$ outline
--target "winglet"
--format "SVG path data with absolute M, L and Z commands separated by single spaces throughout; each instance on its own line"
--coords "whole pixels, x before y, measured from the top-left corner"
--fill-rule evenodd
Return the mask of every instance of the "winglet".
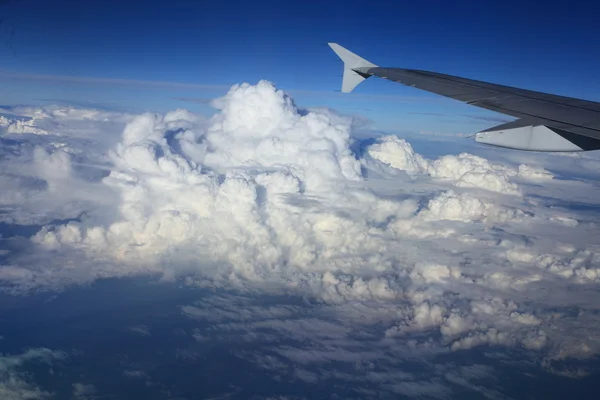
M 342 87 L 342 93 L 350 93 L 357 85 L 370 76 L 370 75 L 355 71 L 356 69 L 377 67 L 378 66 L 360 57 L 341 46 L 336 43 L 328 43 L 328 44 L 344 63 L 344 67 Z

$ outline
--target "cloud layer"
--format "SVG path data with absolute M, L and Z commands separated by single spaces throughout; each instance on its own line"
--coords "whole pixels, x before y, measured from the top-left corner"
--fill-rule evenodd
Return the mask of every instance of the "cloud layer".
M 555 360 L 592 357 L 600 352 L 600 342 L 593 333 L 599 327 L 591 311 L 596 308 L 599 271 L 596 216 L 556 205 L 573 186 L 598 194 L 593 184 L 558 179 L 542 165 L 494 162 L 468 152 L 431 159 L 417 153 L 407 141 L 391 135 L 377 138 L 360 153 L 353 135 L 354 120 L 329 110 L 300 110 L 287 95 L 263 80 L 256 85 L 236 85 L 212 104 L 218 111 L 209 120 L 184 110 L 134 116 L 71 108 L 25 109 L 14 111 L 33 118 L 20 125 L 8 120 L 3 136 L 3 172 L 0 180 L 11 189 L 0 197 L 3 221 L 17 232 L 6 241 L 0 272 L 4 290 L 15 292 L 59 288 L 100 278 L 152 273 L 167 279 L 186 278 L 189 284 L 266 293 L 290 293 L 316 300 L 341 313 L 350 308 L 351 324 L 378 323 L 385 327 L 379 340 L 403 349 L 430 354 L 462 351 L 487 345 L 521 349 L 542 354 L 546 368 L 553 369 Z M 398 394 L 447 396 L 446 389 L 407 381 L 395 388 Z M 183 311 L 195 318 L 211 318 L 201 308 L 191 306 Z M 25 225 L 32 226 L 27 241 L 17 237 Z M 579 287 L 594 288 L 585 294 L 572 291 Z M 280 353 L 292 360 L 294 355 L 280 348 Z M 566 310 L 579 309 L 577 317 Z M 316 351 L 314 357 L 329 357 Z

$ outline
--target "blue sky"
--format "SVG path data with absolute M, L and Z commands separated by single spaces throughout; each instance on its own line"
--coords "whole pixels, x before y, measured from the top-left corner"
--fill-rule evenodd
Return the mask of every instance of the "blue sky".
M 212 111 L 202 100 L 221 95 L 232 84 L 266 79 L 292 94 L 300 106 L 328 106 L 347 113 L 362 115 L 372 120 L 375 128 L 391 131 L 437 131 L 447 133 L 471 133 L 493 125 L 498 115 L 385 81 L 372 79 L 362 85 L 351 96 L 338 93 L 342 65 L 325 43 L 335 41 L 379 65 L 425 69 L 570 96 L 600 100 L 600 79 L 597 73 L 600 51 L 597 47 L 596 8 L 592 2 L 546 3 L 543 8 L 533 1 L 482 2 L 475 4 L 467 1 L 381 2 L 376 5 L 353 1 L 238 1 L 204 2 L 175 0 L 167 2 L 123 1 L 119 2 L 14 0 L 0 5 L 3 18 L 0 33 L 9 46 L 1 46 L 0 102 L 6 104 L 52 102 L 67 102 L 133 110 L 167 110 L 183 106 L 204 114 Z

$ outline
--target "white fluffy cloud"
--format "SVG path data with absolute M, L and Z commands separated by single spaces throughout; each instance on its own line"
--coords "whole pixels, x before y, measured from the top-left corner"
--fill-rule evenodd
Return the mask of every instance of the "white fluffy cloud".
M 425 219 L 434 220 L 450 220 L 467 222 L 474 221 L 499 222 L 505 222 L 511 220 L 521 220 L 526 217 L 521 210 L 502 207 L 497 206 L 466 193 L 457 193 L 451 190 L 442 193 L 428 202 L 427 209 L 420 213 Z
M 33 240 L 49 250 L 69 245 L 96 254 L 110 254 L 125 261 L 153 260 L 178 246 L 192 246 L 206 258 L 233 265 L 235 274 L 253 280 L 279 269 L 285 264 L 301 269 L 325 269 L 324 262 L 343 254 L 362 253 L 381 246 L 368 232 L 391 215 L 407 215 L 412 208 L 404 204 L 382 201 L 366 192 L 344 192 L 336 189 L 346 181 L 361 180 L 360 165 L 349 149 L 351 120 L 328 112 L 300 114 L 288 97 L 264 81 L 255 86 L 245 85 L 236 86 L 223 98 L 214 103 L 223 110 L 204 125 L 188 112 L 178 111 L 161 116 L 147 114 L 137 117 L 125 127 L 122 140 L 110 154 L 115 169 L 103 181 L 120 196 L 119 216 L 112 224 L 101 226 L 74 223 L 40 231 Z M 355 204 L 371 214 L 354 219 L 335 214 L 339 206 L 351 211 Z M 321 198 L 321 206 L 329 210 L 306 210 L 302 203 L 316 197 Z M 62 157 L 53 162 L 52 172 L 65 165 Z M 359 265 L 349 259 L 346 268 Z
M 405 171 L 410 174 L 415 174 L 427 172 L 428 167 L 428 161 L 414 151 L 408 142 L 395 136 L 384 136 L 368 148 L 368 154 L 373 158 L 388 165 L 393 168 Z
M 462 153 L 457 156 L 453 155 L 444 156 L 434 160 L 428 160 L 414 152 L 411 145 L 403 139 L 393 136 L 385 136 L 369 147 L 368 153 L 371 157 L 388 165 L 393 168 L 405 171 L 410 174 L 428 174 L 433 177 L 453 181 L 456 187 L 471 187 L 509 194 L 519 194 L 517 186 L 509 181 L 509 176 L 516 174 L 511 169 L 500 165 L 491 164 L 487 159 L 467 153 Z M 534 170 L 524 168 L 522 173 L 531 176 Z
M 532 351 L 544 351 L 548 358 L 571 353 L 584 341 L 590 355 L 600 353 L 600 342 L 588 335 L 595 327 L 589 314 L 580 314 L 585 327 L 577 338 L 550 328 L 574 323 L 554 314 L 556 306 L 590 308 L 595 303 L 582 295 L 569 297 L 572 285 L 595 284 L 600 280 L 597 255 L 596 217 L 560 207 L 548 208 L 539 198 L 552 198 L 539 182 L 552 182 L 554 188 L 568 188 L 573 182 L 561 182 L 541 166 L 502 164 L 468 152 L 429 159 L 415 152 L 409 143 L 392 135 L 375 140 L 362 158 L 353 152 L 353 119 L 325 110 L 299 111 L 289 97 L 263 80 L 256 85 L 240 84 L 212 103 L 218 112 L 208 120 L 181 109 L 164 114 L 120 115 L 91 110 L 65 109 L 21 110 L 50 132 L 46 141 L 24 142 L 6 157 L 4 166 L 23 166 L 21 173 L 3 173 L 0 178 L 14 193 L 0 195 L 4 221 L 43 225 L 30 234 L 31 251 L 20 253 L 9 247 L 0 267 L 0 278 L 7 290 L 24 291 L 34 288 L 57 288 L 101 278 L 154 272 L 168 279 L 186 277 L 189 284 L 301 294 L 350 312 L 342 314 L 349 322 L 382 324 L 387 342 L 418 332 L 429 339 L 407 341 L 402 351 L 442 352 L 460 351 L 486 345 L 522 347 Z M 412 382 L 398 391 L 418 391 L 419 384 Z M 562 300 L 560 304 L 547 302 L 548 291 Z M 203 312 L 187 307 L 185 314 L 201 316 Z M 370 170 L 380 174 L 375 178 L 368 177 Z M 334 356 L 314 353 L 321 359 Z
M 509 181 L 509 175 L 504 167 L 492 164 L 487 160 L 481 157 L 465 153 L 456 156 L 450 155 L 442 157 L 432 162 L 428 170 L 431 175 L 438 178 L 455 180 L 458 187 L 475 187 L 508 194 L 520 194 L 515 184 Z

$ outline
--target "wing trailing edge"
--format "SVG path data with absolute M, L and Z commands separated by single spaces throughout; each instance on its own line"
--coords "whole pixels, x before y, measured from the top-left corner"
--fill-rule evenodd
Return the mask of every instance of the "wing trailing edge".
M 600 140 L 580 135 L 560 129 L 542 124 L 533 123 L 528 120 L 519 119 L 477 132 L 475 136 L 475 140 L 480 143 L 499 147 L 522 150 L 546 152 L 572 152 L 596 150 L 600 149 Z

